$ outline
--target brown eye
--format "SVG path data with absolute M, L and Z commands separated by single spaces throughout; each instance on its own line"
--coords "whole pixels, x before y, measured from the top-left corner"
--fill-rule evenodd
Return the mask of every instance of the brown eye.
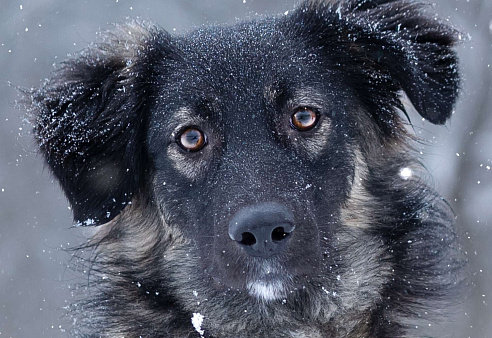
M 179 135 L 177 139 L 177 143 L 185 150 L 191 152 L 195 152 L 201 150 L 206 144 L 206 138 L 204 133 L 200 130 L 192 127 L 185 130 Z
M 294 113 L 291 118 L 291 127 L 299 131 L 307 131 L 313 128 L 317 124 L 318 120 L 318 114 L 314 110 L 307 108 L 301 108 Z

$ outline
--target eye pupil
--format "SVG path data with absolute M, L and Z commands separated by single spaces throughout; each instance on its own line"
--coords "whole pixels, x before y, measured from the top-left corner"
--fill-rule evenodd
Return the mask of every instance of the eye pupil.
M 200 130 L 196 128 L 189 128 L 180 134 L 178 139 L 178 143 L 184 150 L 189 151 L 196 151 L 200 150 L 205 146 L 206 142 L 205 134 Z
M 308 108 L 303 108 L 298 110 L 292 115 L 291 120 L 291 126 L 295 129 L 301 131 L 306 131 L 311 129 L 317 124 L 318 120 L 318 114 L 314 111 Z

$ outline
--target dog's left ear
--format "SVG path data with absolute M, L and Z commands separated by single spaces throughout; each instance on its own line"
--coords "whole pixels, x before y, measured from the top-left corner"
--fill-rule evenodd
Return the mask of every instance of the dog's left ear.
M 459 39 L 459 34 L 456 30 L 441 22 L 434 16 L 428 14 L 424 6 L 411 0 L 350 0 L 332 1 L 312 0 L 304 3 L 294 16 L 295 21 L 300 22 L 305 35 L 307 30 L 328 53 L 333 56 L 332 60 L 347 68 L 343 73 L 355 75 L 358 86 L 362 83 L 370 89 L 366 92 L 378 99 L 378 91 L 401 90 L 405 92 L 420 115 L 434 124 L 442 124 L 451 116 L 453 107 L 458 96 L 460 78 L 458 70 L 456 53 L 452 48 Z M 381 105 L 381 102 L 374 102 L 374 105 Z
M 137 22 L 117 26 L 107 33 L 102 41 L 89 47 L 76 56 L 64 62 L 42 88 L 28 92 L 26 100 L 34 121 L 34 136 L 49 168 L 62 187 L 71 205 L 76 223 L 84 225 L 101 225 L 111 220 L 136 198 L 145 200 L 146 186 L 151 170 L 151 164 L 146 149 L 146 132 L 148 128 L 149 106 L 154 97 L 152 90 L 155 63 L 166 59 L 171 50 L 167 33 L 149 24 Z

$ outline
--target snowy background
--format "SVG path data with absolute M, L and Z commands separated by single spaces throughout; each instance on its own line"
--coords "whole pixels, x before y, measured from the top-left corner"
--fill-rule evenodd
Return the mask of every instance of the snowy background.
M 259 14 L 276 14 L 291 10 L 296 2 L 292 0 L 149 0 L 145 1 L 129 0 L 2 0 L 0 11 L 0 337 L 66 337 L 63 307 L 72 301 L 70 283 L 76 278 L 67 267 L 70 257 L 63 249 L 80 242 L 84 235 L 82 229 L 70 229 L 71 217 L 66 200 L 36 154 L 30 134 L 30 126 L 23 121 L 21 112 L 15 108 L 17 93 L 8 83 L 25 87 L 39 86 L 50 73 L 53 64 L 65 59 L 67 54 L 80 50 L 96 38 L 96 33 L 113 22 L 125 22 L 127 17 L 140 17 L 156 22 L 169 31 L 183 32 L 206 23 L 230 23 Z M 446 18 L 471 36 L 471 41 L 462 44 L 459 48 L 465 78 L 463 95 L 452 120 L 446 127 L 435 127 L 414 118 L 417 133 L 427 141 L 421 146 L 423 160 L 434 177 L 435 184 L 454 207 L 462 232 L 463 244 L 470 260 L 470 289 L 464 305 L 448 323 L 435 323 L 436 337 L 492 337 L 492 113 L 492 0 L 437 0 L 436 10 L 442 18 Z

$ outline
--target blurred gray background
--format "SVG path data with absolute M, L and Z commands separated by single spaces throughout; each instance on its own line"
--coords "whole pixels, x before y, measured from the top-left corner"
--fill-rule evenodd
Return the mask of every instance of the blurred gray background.
M 70 229 L 71 217 L 67 202 L 43 165 L 42 160 L 36 153 L 30 133 L 31 128 L 23 119 L 22 112 L 15 108 L 15 101 L 19 99 L 16 90 L 8 84 L 26 87 L 39 86 L 50 73 L 54 64 L 66 58 L 67 54 L 80 50 L 96 38 L 96 33 L 109 27 L 109 23 L 126 21 L 128 17 L 139 17 L 154 21 L 169 31 L 180 33 L 206 23 L 230 23 L 260 14 L 278 14 L 292 9 L 297 1 L 293 0 L 149 0 L 145 1 L 129 0 L 2 0 L 0 10 L 0 337 L 67 337 L 63 307 L 70 303 L 72 296 L 71 283 L 81 277 L 73 274 L 68 266 L 70 257 L 63 249 L 80 242 L 84 237 L 84 229 Z M 436 127 L 414 118 L 416 133 L 426 141 L 420 147 L 422 159 L 434 177 L 434 183 L 452 205 L 456 213 L 463 244 L 470 260 L 470 283 L 464 303 L 449 322 L 435 323 L 433 333 L 438 337 L 492 337 L 492 168 L 492 0 L 437 0 L 435 11 L 465 32 L 464 37 L 470 36 L 471 40 L 458 47 L 464 76 L 463 95 L 452 120 L 444 127 Z

